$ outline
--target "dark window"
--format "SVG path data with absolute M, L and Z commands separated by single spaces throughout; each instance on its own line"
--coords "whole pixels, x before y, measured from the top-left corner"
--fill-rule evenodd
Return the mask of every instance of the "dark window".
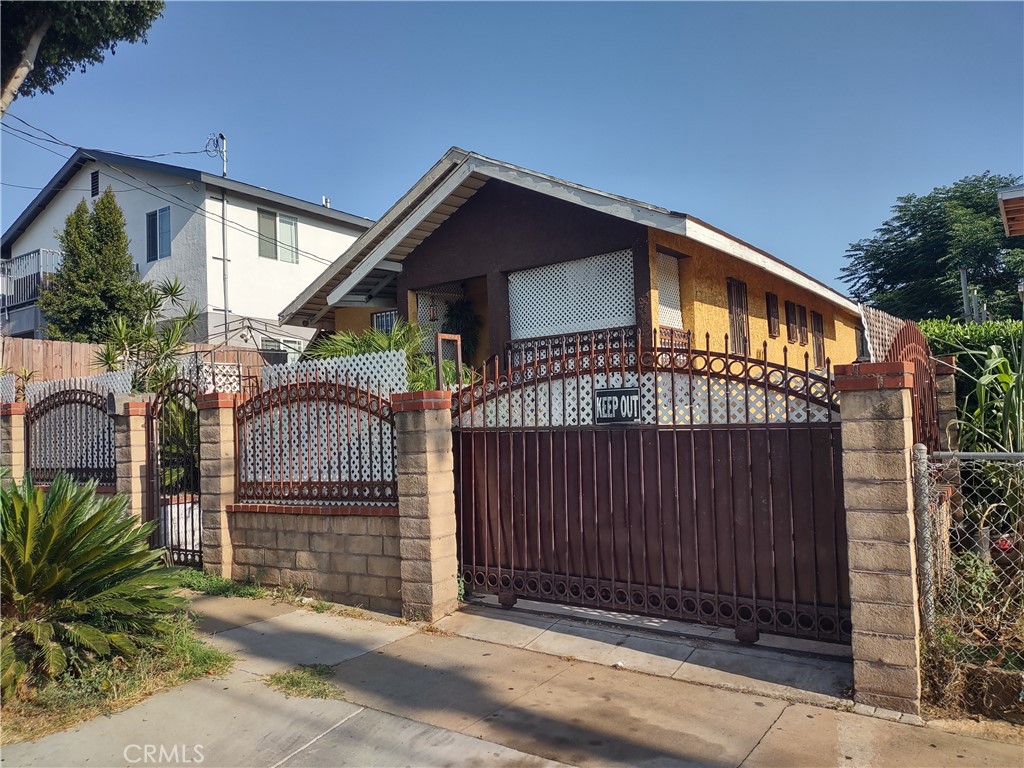
M 780 322 L 778 296 L 770 292 L 766 294 L 766 311 L 768 327 L 768 333 L 771 338 L 776 338 L 780 336 Z
M 797 310 L 796 306 L 793 302 L 785 301 L 785 307 L 787 330 L 787 339 L 789 343 L 796 343 L 798 339 L 797 316 Z
M 146 213 L 146 225 L 147 261 L 151 262 L 163 258 L 169 257 L 171 253 L 170 206 Z
M 868 344 L 868 340 L 865 331 L 862 327 L 858 327 L 856 331 L 857 361 L 870 361 L 871 356 Z
M 276 246 L 277 236 L 276 226 L 277 218 L 275 213 L 263 210 L 258 210 L 258 226 L 259 240 L 258 253 L 260 257 L 272 259 L 277 259 L 277 250 Z
M 393 328 L 398 317 L 397 309 L 388 311 L 373 313 L 370 315 L 371 327 L 388 334 Z
M 91 176 L 91 196 L 95 197 L 99 195 L 99 171 L 92 171 Z
M 157 212 L 153 211 L 146 214 L 147 250 L 147 262 L 152 262 L 158 260 L 158 244 L 157 221 Z
M 799 345 L 807 345 L 808 341 L 808 320 L 806 307 L 797 304 L 797 312 L 799 339 Z
M 823 317 L 820 313 L 811 311 L 811 330 L 813 342 L 813 355 L 815 368 L 824 368 L 825 364 L 825 350 Z
M 746 283 L 729 277 L 727 283 L 730 323 L 730 348 L 733 353 L 743 355 L 749 354 L 749 329 L 747 295 Z

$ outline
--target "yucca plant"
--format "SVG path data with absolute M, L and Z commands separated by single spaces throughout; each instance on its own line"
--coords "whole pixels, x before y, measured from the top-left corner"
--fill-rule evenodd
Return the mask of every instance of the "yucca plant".
M 360 333 L 350 332 L 338 332 L 324 338 L 307 348 L 304 356 L 308 359 L 325 359 L 351 356 L 396 350 L 405 352 L 408 366 L 408 391 L 421 391 L 436 389 L 436 366 L 432 355 L 423 352 L 432 336 L 420 326 L 398 319 L 389 332 L 371 328 Z M 454 361 L 444 361 L 442 368 L 443 380 L 450 386 L 457 383 L 458 371 Z M 473 375 L 471 369 L 463 367 L 463 382 L 469 382 Z
M 147 284 L 143 285 L 141 316 L 136 318 L 116 317 L 111 320 L 104 345 L 97 351 L 95 363 L 107 371 L 130 369 L 133 377 L 132 386 L 136 392 L 155 392 L 178 374 L 176 358 L 186 348 L 189 337 L 198 321 L 199 311 L 195 302 L 186 303 L 184 286 L 178 278 L 166 279 L 156 286 Z
M 162 566 L 162 552 L 148 549 L 152 524 L 141 524 L 126 512 L 127 500 L 123 495 L 104 500 L 97 497 L 95 482 L 80 485 L 64 474 L 58 474 L 47 491 L 35 488 L 28 476 L 20 486 L 13 482 L 0 488 L 0 610 L 2 614 L 2 647 L 0 651 L 0 685 L 5 698 L 28 686 L 80 669 L 97 658 L 133 655 L 142 645 L 159 643 L 159 635 L 168 629 L 167 615 L 185 605 L 174 593 L 177 583 L 174 570 Z

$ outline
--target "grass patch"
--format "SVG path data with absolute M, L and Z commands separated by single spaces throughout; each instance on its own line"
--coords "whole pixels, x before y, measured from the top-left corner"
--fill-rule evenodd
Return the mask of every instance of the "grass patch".
M 195 634 L 194 622 L 183 612 L 172 619 L 170 631 L 163 638 L 163 648 L 148 647 L 132 658 L 116 657 L 95 662 L 78 675 L 67 673 L 48 684 L 29 693 L 3 701 L 2 743 L 7 744 L 37 738 L 72 726 L 101 714 L 109 714 L 126 709 L 152 694 L 207 675 L 223 674 L 233 663 L 232 656 L 202 642 Z
M 264 678 L 267 685 L 290 696 L 307 698 L 344 700 L 344 691 L 330 682 L 334 675 L 333 667 L 322 664 L 312 665 L 302 665 L 292 670 L 276 673 Z
M 183 568 L 180 572 L 180 584 L 184 588 L 207 595 L 252 598 L 258 599 L 272 595 L 270 590 L 256 583 L 242 583 L 190 568 Z

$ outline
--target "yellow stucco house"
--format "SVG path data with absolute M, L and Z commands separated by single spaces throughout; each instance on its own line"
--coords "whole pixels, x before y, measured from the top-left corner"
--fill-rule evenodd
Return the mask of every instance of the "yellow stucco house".
M 744 355 L 780 362 L 786 347 L 789 361 L 812 368 L 850 362 L 867 354 L 859 306 L 828 286 L 779 259 L 692 216 L 584 187 L 454 147 L 281 314 L 281 323 L 308 325 L 326 331 L 387 327 L 399 316 L 440 332 L 453 330 L 453 316 L 475 316 L 478 327 L 472 361 L 478 364 L 517 341 L 632 325 L 660 339 Z

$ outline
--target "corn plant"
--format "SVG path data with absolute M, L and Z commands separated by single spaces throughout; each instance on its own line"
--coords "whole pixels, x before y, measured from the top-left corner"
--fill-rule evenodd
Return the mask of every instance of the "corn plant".
M 162 567 L 162 551 L 151 551 L 147 543 L 153 524 L 141 524 L 126 512 L 126 497 L 97 498 L 94 481 L 80 486 L 65 474 L 58 474 L 48 490 L 36 489 L 28 476 L 22 484 L 12 483 L 0 486 L 0 610 L 3 616 L 0 655 L 0 687 L 5 698 L 27 687 L 85 667 L 98 658 L 134 655 L 142 645 L 155 642 L 168 628 L 167 615 L 184 604 L 174 593 L 177 583 L 174 570 Z
M 992 345 L 983 353 L 965 350 L 961 353 L 973 358 L 980 371 L 976 376 L 966 374 L 975 386 L 963 406 L 957 423 L 960 431 L 962 449 L 978 451 L 1018 452 L 1024 451 L 1024 377 L 1021 370 L 1021 356 L 1019 350 L 1012 348 L 1005 350 L 1001 345 Z

